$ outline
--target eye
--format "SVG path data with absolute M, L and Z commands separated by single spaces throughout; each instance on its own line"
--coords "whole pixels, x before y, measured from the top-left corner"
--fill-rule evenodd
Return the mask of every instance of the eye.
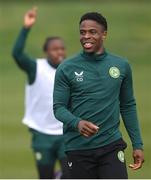
M 83 35 L 85 34 L 85 31 L 81 30 L 80 29 L 80 34 Z
M 98 32 L 96 30 L 92 30 L 89 32 L 93 35 L 94 35 Z

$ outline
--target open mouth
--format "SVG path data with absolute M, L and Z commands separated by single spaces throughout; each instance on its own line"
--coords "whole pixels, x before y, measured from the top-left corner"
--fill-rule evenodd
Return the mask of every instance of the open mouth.
M 83 42 L 83 47 L 86 49 L 91 49 L 93 47 L 93 43 L 89 42 L 85 42 L 84 44 Z

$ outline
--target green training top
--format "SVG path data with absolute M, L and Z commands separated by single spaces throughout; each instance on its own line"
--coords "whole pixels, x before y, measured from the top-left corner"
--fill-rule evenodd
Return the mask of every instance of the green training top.
M 24 28 L 24 26 L 21 30 L 21 31 L 17 39 L 12 53 L 15 60 L 17 64 L 21 69 L 25 71 L 28 77 L 28 82 L 29 84 L 33 84 L 36 78 L 36 74 L 37 64 L 36 59 L 32 58 L 24 52 L 24 51 L 26 40 L 28 36 L 30 29 L 31 28 Z M 52 60 L 48 60 L 49 65 L 50 65 L 55 68 L 57 68 L 57 65 L 54 64 L 50 61 Z
M 111 143 L 117 140 L 122 137 L 121 132 L 119 131 L 120 117 L 119 117 L 121 113 L 121 115 L 131 140 L 134 149 L 142 149 L 143 144 L 141 138 L 138 120 L 136 110 L 136 105 L 135 100 L 133 95 L 132 78 L 132 74 L 131 69 L 126 59 L 113 55 L 105 51 L 103 54 L 99 55 L 90 54 L 83 52 L 68 60 L 62 63 L 57 70 L 55 79 L 54 92 L 54 113 L 57 119 L 64 123 L 64 131 L 66 142 L 66 151 L 97 148 Z M 100 127 L 99 132 L 91 137 L 85 137 L 79 133 L 77 127 L 78 123 L 81 119 L 90 121 Z

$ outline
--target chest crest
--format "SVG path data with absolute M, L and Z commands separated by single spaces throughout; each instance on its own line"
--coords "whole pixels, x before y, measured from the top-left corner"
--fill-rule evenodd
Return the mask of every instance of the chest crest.
M 120 71 L 117 67 L 113 66 L 115 67 L 110 67 L 109 71 L 109 75 L 113 78 L 115 78 L 113 79 L 119 78 L 120 74 Z

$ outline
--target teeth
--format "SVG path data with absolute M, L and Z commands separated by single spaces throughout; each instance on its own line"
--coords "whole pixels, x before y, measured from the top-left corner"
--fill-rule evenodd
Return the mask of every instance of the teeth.
M 92 43 L 85 43 L 84 46 L 86 48 L 91 48 L 92 47 Z

